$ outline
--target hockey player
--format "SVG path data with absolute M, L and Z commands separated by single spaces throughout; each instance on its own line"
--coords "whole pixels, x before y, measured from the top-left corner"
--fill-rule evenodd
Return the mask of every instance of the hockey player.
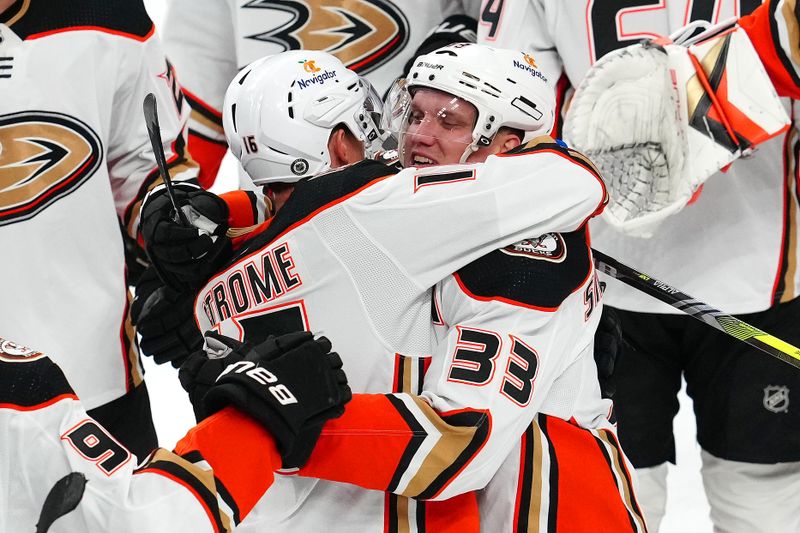
M 169 57 L 181 74 L 182 88 L 192 109 L 189 125 L 189 149 L 200 165 L 199 176 L 201 185 L 208 187 L 213 183 L 227 145 L 222 131 L 221 110 L 225 89 L 239 69 L 260 57 L 289 49 L 319 49 L 331 52 L 356 72 L 364 74 L 382 94 L 396 78 L 409 70 L 413 57 L 454 42 L 475 41 L 479 0 L 362 0 L 345 4 L 323 0 L 299 3 L 277 4 L 266 2 L 239 3 L 203 0 L 178 0 L 171 3 L 162 33 Z M 194 350 L 200 346 L 202 337 L 192 323 L 183 319 L 190 314 L 192 296 L 162 285 L 152 269 L 145 274 L 131 310 L 132 317 L 141 337 L 141 351 L 159 363 L 169 362 L 177 367 Z M 240 172 L 240 191 L 223 194 L 227 202 L 232 204 L 230 227 L 248 227 L 270 215 L 271 206 L 258 194 L 251 194 L 252 181 Z M 319 31 L 326 23 L 338 29 L 323 33 Z
M 87 532 L 167 532 L 232 531 L 273 482 L 273 471 L 280 466 L 280 449 L 291 446 L 304 427 L 339 415 L 350 395 L 339 359 L 325 339 L 313 340 L 309 333 L 295 333 L 247 346 L 213 334 L 209 342 L 226 350 L 231 365 L 208 392 L 217 412 L 189 431 L 172 452 L 159 448 L 140 462 L 87 413 L 59 367 L 44 354 L 0 338 L 0 448 L 4 451 L 0 468 L 0 531 L 46 531 L 53 524 L 52 531 Z
M 482 531 L 646 531 L 633 490 L 630 469 L 615 437 L 610 402 L 601 398 L 592 351 L 595 331 L 602 310 L 601 293 L 591 257 L 585 225 L 570 233 L 549 233 L 496 250 L 467 265 L 435 286 L 432 316 L 437 340 L 420 395 L 414 401 L 400 395 L 400 407 L 371 404 L 371 418 L 356 413 L 326 426 L 320 444 L 300 474 L 392 491 L 407 496 L 441 499 L 484 487 L 479 496 Z M 505 158 L 533 152 L 554 152 L 592 169 L 588 160 L 543 135 L 521 145 L 540 122 L 547 107 L 514 99 L 514 83 L 526 83 L 513 73 L 516 63 L 526 64 L 523 54 L 469 45 L 455 45 L 417 58 L 393 114 L 400 126 L 400 158 L 405 167 L 425 168 L 467 160 L 481 160 L 500 151 Z M 358 469 L 364 461 L 357 451 L 365 447 L 376 450 L 370 460 L 387 468 L 384 472 Z M 540 74 L 519 69 L 541 81 Z M 465 435 L 466 426 L 478 431 Z M 438 431 L 421 429 L 433 424 Z
M 676 461 L 671 422 L 678 410 L 677 394 L 685 377 L 689 396 L 693 399 L 703 463 L 702 476 L 716 530 L 730 532 L 797 531 L 800 527 L 800 503 L 796 497 L 800 482 L 800 413 L 790 405 L 800 385 L 800 374 L 642 294 L 612 281 L 606 296 L 608 304 L 618 309 L 630 350 L 618 364 L 616 401 L 621 442 L 639 473 L 643 506 L 652 529 L 656 531 L 665 507 L 667 462 Z M 726 174 L 709 178 L 696 202 L 664 221 L 649 240 L 625 236 L 598 219 L 592 223 L 593 243 L 598 249 L 654 275 L 672 285 L 797 345 L 800 339 L 796 325 L 799 310 L 797 258 L 796 129 L 762 145 L 753 158 L 734 162 Z M 796 41 L 797 15 L 795 2 L 761 1 L 565 2 L 557 0 L 483 1 L 478 41 L 490 45 L 519 48 L 531 54 L 547 77 L 558 81 L 559 90 L 578 85 L 590 67 L 606 53 L 645 38 L 668 34 L 695 19 L 717 23 L 735 15 L 748 34 L 779 94 L 794 98 L 800 97 Z
M 158 177 L 142 115 L 142 100 L 149 91 L 157 94 L 165 152 L 176 181 L 196 176 L 196 168 L 184 152 L 188 107 L 157 40 L 153 26 L 140 0 L 77 0 L 73 2 L 20 1 L 0 0 L 0 153 L 0 241 L 4 250 L 13 251 L 16 261 L 4 261 L 0 273 L 0 319 L 4 334 L 47 351 L 58 362 L 91 414 L 133 452 L 143 455 L 157 445 L 146 388 L 128 314 L 128 293 L 120 222 L 131 239 L 135 239 L 141 198 Z
M 427 212 L 421 206 L 428 204 L 435 195 L 436 205 L 435 211 L 447 214 L 444 204 L 455 202 L 463 191 L 470 190 L 473 181 L 486 183 L 490 175 L 474 175 L 481 170 L 481 166 L 449 167 L 442 173 L 431 169 L 427 172 L 408 171 L 393 177 L 394 180 L 406 179 L 412 199 L 422 202 L 408 212 L 414 214 L 409 217 L 390 208 L 395 199 L 389 195 L 369 209 L 377 214 L 383 210 L 382 219 L 389 216 L 391 220 L 381 221 L 373 228 L 369 218 L 357 217 L 363 208 L 359 207 L 361 196 L 372 205 L 376 193 L 364 194 L 370 189 L 359 189 L 358 172 L 363 172 L 375 163 L 367 163 L 350 167 L 346 171 L 326 175 L 308 182 L 299 182 L 296 188 L 275 185 L 294 179 L 295 169 L 302 169 L 312 174 L 341 158 L 331 146 L 337 146 L 330 132 L 339 121 L 349 125 L 345 131 L 356 132 L 364 139 L 358 120 L 352 125 L 353 118 L 359 115 L 358 110 L 341 104 L 329 104 L 345 100 L 346 92 L 331 85 L 324 92 L 321 85 L 314 91 L 302 92 L 310 86 L 298 65 L 314 60 L 316 66 L 325 65 L 323 72 L 338 72 L 333 78 L 345 79 L 332 63 L 311 52 L 301 56 L 285 54 L 280 58 L 271 58 L 246 68 L 231 85 L 226 103 L 226 122 L 230 142 L 235 151 L 242 159 L 243 165 L 260 184 L 269 183 L 279 209 L 278 214 L 263 234 L 256 238 L 261 248 L 247 255 L 240 254 L 241 259 L 223 273 L 209 281 L 198 297 L 197 311 L 201 329 L 215 327 L 224 331 L 231 327 L 247 336 L 266 331 L 279 331 L 283 328 L 320 328 L 332 335 L 337 329 L 345 332 L 362 327 L 355 318 L 368 321 L 374 325 L 359 334 L 348 333 L 341 338 L 349 340 L 361 355 L 357 362 L 361 379 L 359 386 L 366 391 L 394 391 L 412 393 L 419 393 L 427 358 L 415 354 L 427 354 L 422 332 L 403 337 L 400 333 L 403 329 L 418 330 L 420 318 L 428 320 L 430 315 L 427 300 L 413 295 L 416 291 L 406 283 L 392 282 L 379 290 L 371 286 L 379 282 L 383 285 L 398 273 L 382 257 L 381 249 L 388 246 L 396 260 L 413 267 L 414 276 L 433 279 L 440 267 L 428 276 L 428 269 L 421 269 L 413 263 L 423 263 L 428 260 L 444 261 L 453 248 L 448 239 L 436 244 L 437 235 L 426 235 L 430 224 L 424 224 L 424 218 L 433 213 Z M 481 410 L 468 410 L 458 413 L 437 413 L 424 401 L 408 395 L 392 396 L 359 396 L 349 413 L 348 420 L 341 429 L 331 429 L 332 435 L 357 436 L 344 439 L 344 446 L 338 450 L 352 451 L 352 445 L 365 444 L 371 448 L 378 443 L 386 455 L 376 454 L 374 462 L 364 461 L 363 452 L 349 455 L 344 462 L 349 465 L 355 456 L 356 468 L 349 473 L 355 476 L 340 480 L 369 484 L 372 488 L 395 489 L 400 494 L 431 497 L 436 496 L 447 497 L 440 489 L 447 486 L 459 467 L 468 465 L 475 454 L 486 442 L 490 417 L 481 416 Z M 325 522 L 329 529 L 333 523 L 332 518 L 325 520 L 327 509 L 324 498 L 345 499 L 358 503 L 351 506 L 352 515 L 345 520 L 340 515 L 335 523 L 347 528 L 356 523 L 362 528 L 383 527 L 384 517 L 390 529 L 401 529 L 414 523 L 434 529 L 445 527 L 455 530 L 465 527 L 464 523 L 456 521 L 453 515 L 446 512 L 452 508 L 453 500 L 442 502 L 445 506 L 388 495 L 385 499 L 376 494 L 334 484 L 296 479 L 280 481 L 293 487 L 292 492 L 305 494 L 300 511 L 292 512 L 291 516 L 276 512 L 274 506 L 268 506 L 264 516 L 254 517 L 260 520 L 246 522 L 243 527 L 256 528 L 268 524 L 275 527 L 281 526 L 306 529 Z M 297 243 L 284 242 L 284 237 L 275 240 L 272 232 L 292 234 L 295 227 L 309 227 L 301 215 L 306 211 L 316 231 L 322 231 L 322 240 L 346 261 L 344 268 L 350 272 L 346 279 L 359 280 L 357 290 L 365 295 L 367 310 L 379 310 L 396 318 L 386 318 L 374 313 L 365 314 L 355 305 L 347 317 L 324 316 L 320 310 L 325 293 L 332 290 L 334 281 L 342 275 L 314 273 L 307 270 L 309 265 L 324 264 L 318 259 L 306 265 L 301 274 L 299 266 L 302 257 L 312 258 L 307 251 L 311 245 L 301 246 L 308 234 Z M 549 172 L 558 168 L 568 176 L 578 168 L 591 175 L 591 170 L 578 156 L 552 143 L 538 148 L 529 147 L 514 158 L 503 159 L 489 158 L 487 165 L 494 163 L 501 165 L 523 158 L 532 158 Z M 501 60 L 501 66 L 524 93 L 527 104 L 538 108 L 541 112 L 536 119 L 527 114 L 526 129 L 534 130 L 551 121 L 550 111 L 552 107 L 550 91 L 540 92 L 545 83 L 533 77 L 531 81 L 511 71 L 512 62 L 508 54 L 487 59 Z M 416 470 L 426 455 L 431 461 L 423 461 L 428 481 L 421 480 L 411 486 L 392 487 L 392 473 L 403 474 L 403 469 Z M 401 241 L 406 250 L 398 246 L 396 236 L 377 247 L 369 241 L 378 238 L 394 224 L 391 219 L 402 216 L 402 224 L 407 230 Z M 355 238 L 360 250 L 357 257 L 364 255 L 364 250 L 373 250 L 367 266 L 378 271 L 370 276 L 366 270 L 363 275 L 354 277 L 368 262 L 350 259 L 351 236 Z M 360 228 L 368 223 L 367 241 L 352 232 L 346 239 L 341 235 L 349 225 L 346 220 L 355 215 Z M 421 428 L 430 428 L 432 423 L 439 429 L 422 440 L 426 441 L 410 466 L 397 455 L 413 457 L 418 448 Z M 457 493 L 467 486 L 478 489 L 485 472 L 480 475 L 466 476 L 467 482 L 449 488 Z M 335 198 L 350 190 L 355 191 L 355 196 L 345 196 L 345 203 L 351 202 L 347 210 L 340 210 L 338 216 L 326 211 L 340 203 Z M 480 151 L 477 158 L 484 158 L 492 151 L 507 148 L 505 141 L 512 142 L 507 131 L 503 133 L 495 146 Z M 443 220 L 437 225 L 445 236 L 448 231 L 460 232 L 461 228 Z M 391 291 L 392 306 L 381 305 L 381 291 Z M 414 246 L 437 251 L 417 257 L 410 253 Z M 415 303 L 411 307 L 422 306 L 425 311 L 401 311 L 409 298 Z M 288 210 L 294 217 L 301 216 L 302 226 L 292 223 L 285 218 L 279 222 Z M 378 344 L 365 343 L 365 339 L 373 338 L 372 327 L 377 327 L 380 335 Z M 368 422 L 383 422 L 388 425 L 377 429 L 362 425 Z M 301 202 L 312 203 L 302 195 L 314 193 L 318 196 L 311 205 L 303 206 Z M 589 354 L 591 366 L 590 383 L 596 384 L 595 370 Z M 247 109 L 255 112 L 251 115 L 237 114 L 236 109 Z M 603 415 L 609 407 L 599 400 L 599 391 L 597 399 Z M 384 345 L 387 341 L 394 344 L 394 349 L 386 353 Z M 574 224 L 577 229 L 592 212 L 585 212 L 584 218 Z M 380 442 L 389 435 L 396 435 L 394 442 Z M 529 424 L 532 415 L 528 415 L 518 434 Z M 513 171 L 506 176 L 504 183 L 510 185 Z M 333 105 L 340 109 L 338 116 L 330 111 Z M 461 241 L 477 235 L 469 233 L 460 237 Z M 511 85 L 499 84 L 509 91 L 515 90 Z M 398 405 L 392 398 L 407 398 Z M 505 456 L 501 455 L 494 466 L 495 470 Z M 585 356 L 590 350 L 578 358 L 582 363 L 586 362 Z M 267 102 L 281 102 L 277 109 Z M 461 143 L 460 156 L 468 144 Z M 290 142 L 292 135 L 303 141 Z M 323 476 L 322 469 L 310 474 Z M 610 483 L 613 479 L 608 470 L 606 478 Z M 589 276 L 584 281 L 593 284 L 593 277 Z M 462 508 L 457 515 L 463 516 L 467 508 Z M 260 244 L 268 239 L 273 239 L 267 246 Z M 337 289 L 341 299 L 347 293 Z M 453 72 L 449 69 L 442 75 L 451 76 Z M 535 184 L 544 186 L 544 177 Z M 289 103 L 290 111 L 284 107 L 283 101 Z M 509 102 L 513 100 L 508 94 L 503 94 Z M 586 263 L 587 273 L 591 271 L 590 263 Z M 495 205 L 496 199 L 482 210 Z M 521 141 L 512 134 L 516 145 Z M 387 353 L 379 358 L 372 354 Z M 372 472 L 365 480 L 361 475 Z M 419 198 L 420 193 L 426 195 L 428 199 Z M 475 223 L 475 214 L 468 217 Z M 303 280 L 308 280 L 307 287 L 303 287 Z M 417 437 L 413 438 L 413 430 L 417 431 Z M 455 212 L 448 214 L 460 218 Z M 387 186 L 393 183 L 386 178 Z M 581 308 L 581 325 L 584 320 Z M 263 130 L 268 124 L 273 128 Z M 432 446 L 439 439 L 440 445 Z M 325 121 L 317 120 L 324 115 Z M 425 194 L 426 188 L 433 193 Z M 321 459 L 318 464 L 328 463 Z M 327 429 L 322 438 L 326 440 Z M 377 416 L 382 411 L 386 416 Z M 418 280 L 415 285 L 423 286 Z M 330 447 L 337 450 L 337 444 Z M 345 86 L 355 87 L 354 83 Z M 336 192 L 335 196 L 328 189 Z M 591 343 L 591 327 L 589 337 Z

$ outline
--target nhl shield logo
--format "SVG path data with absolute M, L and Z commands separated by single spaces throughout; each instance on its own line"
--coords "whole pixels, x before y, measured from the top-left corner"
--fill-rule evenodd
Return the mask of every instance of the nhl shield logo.
M 788 412 L 789 402 L 789 388 L 785 386 L 778 386 L 768 385 L 764 390 L 763 406 L 769 411 L 776 413 Z

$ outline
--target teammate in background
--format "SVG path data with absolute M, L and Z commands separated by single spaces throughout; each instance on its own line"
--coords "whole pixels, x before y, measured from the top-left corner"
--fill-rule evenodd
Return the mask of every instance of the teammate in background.
M 374 116 L 360 106 L 363 85 L 337 61 L 314 52 L 288 53 L 262 60 L 242 71 L 231 84 L 224 116 L 229 138 L 245 169 L 260 182 L 269 182 L 277 213 L 265 230 L 249 242 L 227 269 L 211 279 L 199 292 L 196 312 L 201 330 L 214 329 L 251 338 L 272 331 L 307 329 L 326 333 L 358 374 L 349 376 L 355 391 L 377 394 L 356 395 L 349 422 L 388 424 L 395 441 L 387 445 L 392 462 L 363 457 L 364 443 L 372 450 L 374 433 L 355 431 L 350 437 L 361 435 L 357 470 L 374 472 L 373 479 L 388 489 L 392 472 L 400 465 L 395 454 L 408 449 L 414 469 L 429 454 L 427 476 L 450 478 L 449 464 L 466 464 L 486 439 L 489 419 L 478 412 L 437 414 L 426 401 L 411 395 L 385 395 L 390 391 L 418 393 L 431 350 L 430 287 L 454 269 L 499 246 L 551 228 L 575 229 L 601 207 L 605 197 L 599 178 L 566 155 L 534 150 L 507 158 L 489 157 L 485 164 L 399 172 L 369 160 L 310 180 L 299 180 L 333 164 L 339 122 L 354 142 L 372 139 Z M 471 495 L 438 502 L 424 502 L 330 482 L 294 477 L 277 480 L 273 493 L 265 498 L 264 515 L 251 517 L 242 527 L 384 530 L 385 521 L 390 530 L 419 526 L 430 530 L 474 530 L 477 526 Z M 538 211 L 521 208 L 540 195 L 553 199 L 552 209 Z M 303 65 L 310 61 L 330 75 L 313 84 Z M 549 92 L 529 96 L 544 110 Z M 346 311 L 329 313 L 331 301 L 347 304 Z M 436 427 L 417 451 L 420 435 L 408 430 L 430 431 Z M 434 487 L 439 479 L 429 479 L 408 491 Z M 527 90 L 531 82 L 510 73 Z M 348 501 L 348 514 L 341 514 L 340 501 Z M 555 171 L 562 177 L 559 181 L 544 179 Z
M 313 340 L 308 332 L 269 339 L 255 347 L 214 335 L 209 342 L 226 348 L 231 365 L 208 393 L 218 411 L 189 431 L 172 452 L 159 448 L 141 462 L 89 416 L 58 366 L 44 354 L 0 338 L 0 438 L 4 456 L 0 469 L 0 531 L 46 531 L 55 521 L 54 531 L 87 532 L 170 532 L 231 531 L 249 512 L 273 481 L 273 471 L 280 467 L 280 449 L 292 446 L 297 433 L 307 426 L 339 415 L 350 394 L 340 361 L 325 339 Z M 281 386 L 280 396 L 271 392 Z M 270 387 L 262 380 L 268 375 Z
M 618 363 L 616 402 L 621 443 L 639 472 L 641 500 L 652 530 L 657 530 L 665 508 L 667 463 L 676 461 L 672 422 L 679 408 L 676 396 L 685 377 L 689 396 L 693 399 L 703 463 L 702 474 L 715 528 L 721 531 L 797 531 L 800 527 L 800 411 L 790 406 L 800 386 L 800 376 L 791 369 L 645 295 L 613 282 L 606 294 L 607 304 L 618 309 L 629 350 Z M 623 236 L 599 219 L 592 223 L 593 244 L 600 250 L 652 274 L 674 286 L 795 344 L 800 342 L 798 329 L 800 273 L 795 267 L 798 258 L 797 139 L 794 127 L 786 135 L 763 144 L 753 158 L 735 162 L 726 174 L 710 178 L 696 202 L 666 220 L 649 240 Z M 730 2 L 566 2 L 555 0 L 502 1 L 484 0 L 479 28 L 479 43 L 518 48 L 530 53 L 547 77 L 557 81 L 562 96 L 569 85 L 577 86 L 593 63 L 609 51 L 635 43 L 642 38 L 666 35 L 693 20 L 719 22 L 736 15 L 753 42 L 779 94 L 793 98 L 800 96 L 797 40 L 789 38 L 798 25 L 794 2 L 746 0 Z
M 6 335 L 46 350 L 62 368 L 91 415 L 132 451 L 143 456 L 158 444 L 130 319 L 121 223 L 132 240 L 136 237 L 141 199 L 158 177 L 142 115 L 142 100 L 149 91 L 158 95 L 164 148 L 175 180 L 194 178 L 197 169 L 183 153 L 189 109 L 156 37 L 154 28 L 140 0 L 81 0 L 62 2 L 0 0 L 0 183 L 0 241 L 4 250 L 13 251 L 14 261 L 3 261 L 0 277 L 0 322 Z

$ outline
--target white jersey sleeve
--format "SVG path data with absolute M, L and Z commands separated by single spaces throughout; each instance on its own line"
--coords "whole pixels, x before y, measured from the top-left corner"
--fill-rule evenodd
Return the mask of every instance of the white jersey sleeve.
M 237 52 L 236 48 L 237 32 L 233 2 L 221 0 L 175 0 L 170 3 L 162 30 L 165 50 L 180 77 L 183 92 L 191 108 L 189 123 L 189 148 L 193 157 L 200 165 L 199 181 L 205 187 L 209 187 L 214 183 L 218 169 L 227 147 L 222 124 L 222 106 L 226 89 L 240 67 L 248 63 L 237 64 Z
M 156 96 L 163 149 L 171 177 L 175 181 L 196 179 L 197 167 L 185 152 L 189 107 L 182 94 L 173 69 L 165 57 L 158 38 L 150 37 L 129 53 L 119 55 L 120 66 L 114 98 L 114 115 L 110 125 L 108 151 L 108 170 L 118 214 L 123 221 L 127 217 L 130 236 L 135 236 L 141 199 L 148 188 L 161 181 L 157 173 L 155 158 L 144 120 L 142 102 L 149 92 Z
M 507 153 L 488 157 L 485 163 L 470 165 L 453 165 L 421 169 L 407 168 L 387 183 L 371 187 L 344 204 L 347 212 L 358 225 L 394 259 L 420 287 L 429 287 L 457 269 L 490 251 L 520 240 L 545 233 L 574 231 L 603 209 L 607 199 L 602 180 L 591 163 L 579 153 L 562 147 L 548 137 L 540 137 Z
M 134 456 L 88 415 L 58 367 L 43 354 L 0 339 L 0 449 L 4 450 L 0 470 L 0 531 L 33 531 L 42 511 L 44 501 L 58 480 L 73 472 L 81 474 L 87 482 L 76 508 L 54 522 L 50 532 L 172 532 L 231 531 L 246 515 L 273 481 L 272 471 L 280 465 L 280 459 L 272 439 L 260 425 L 233 409 L 227 409 L 207 419 L 188 433 L 173 452 L 158 448 L 140 464 Z

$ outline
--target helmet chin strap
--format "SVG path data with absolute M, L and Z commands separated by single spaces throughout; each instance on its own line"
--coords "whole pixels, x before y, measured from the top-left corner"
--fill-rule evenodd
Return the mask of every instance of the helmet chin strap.
M 473 142 L 465 148 L 464 152 L 460 158 L 459 163 L 466 163 L 469 156 L 478 150 L 481 145 L 480 140 L 487 137 L 479 133 L 473 132 Z M 483 144 L 483 146 L 488 146 L 494 138 L 498 131 L 494 131 L 490 133 L 492 137 L 488 137 L 489 141 L 489 144 Z
M 464 151 L 458 163 L 466 163 L 469 156 L 478 150 L 478 142 L 474 142 L 467 146 Z

